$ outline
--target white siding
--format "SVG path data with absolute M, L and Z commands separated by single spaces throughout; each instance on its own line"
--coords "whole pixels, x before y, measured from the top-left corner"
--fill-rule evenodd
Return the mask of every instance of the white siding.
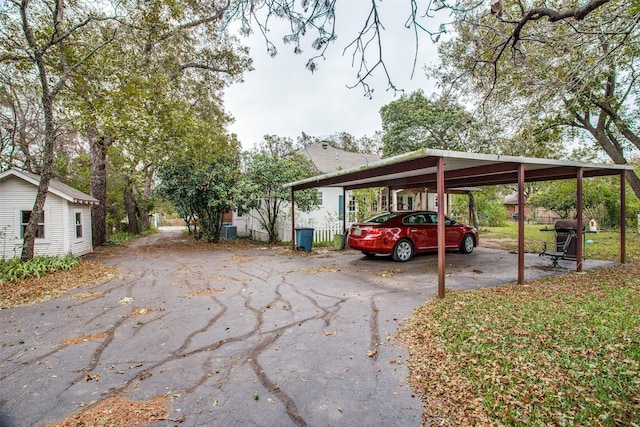
M 75 205 L 69 204 L 70 208 L 69 229 L 68 233 L 70 244 L 69 251 L 78 256 L 92 252 L 91 217 L 91 208 L 87 205 Z M 82 237 L 76 237 L 76 226 L 75 221 L 76 213 L 81 213 L 82 229 Z
M 322 195 L 322 205 L 312 212 L 306 213 L 296 210 L 295 215 L 295 227 L 312 227 L 319 231 L 322 230 L 327 230 L 325 234 L 318 233 L 314 233 L 314 241 L 326 240 L 328 235 L 332 237 L 334 233 L 342 233 L 342 221 L 339 217 L 339 200 L 343 193 L 341 188 L 326 187 L 318 188 Z M 233 225 L 237 226 L 238 236 L 248 236 L 260 241 L 264 241 L 268 240 L 268 233 L 262 228 L 258 219 L 259 217 L 255 211 L 252 211 L 239 218 L 234 212 Z M 278 238 L 282 241 L 291 241 L 292 237 L 291 222 L 291 209 L 289 203 L 283 203 L 280 211 L 277 225 L 278 233 Z M 348 200 L 350 193 L 347 192 L 345 197 Z
M 20 210 L 32 210 L 37 192 L 37 187 L 17 177 L 8 177 L 0 182 L 0 256 L 6 258 L 20 256 L 23 242 L 20 236 Z M 90 230 L 90 224 L 85 230 L 89 239 L 74 243 L 74 239 L 69 240 L 70 233 L 75 231 L 69 227 L 73 210 L 77 205 L 67 206 L 68 202 L 60 197 L 49 193 L 45 202 L 45 238 L 35 240 L 35 255 L 63 255 L 71 251 L 78 256 L 91 251 Z M 82 221 L 90 223 L 90 211 L 87 210 Z M 89 209 L 86 205 L 80 209 Z

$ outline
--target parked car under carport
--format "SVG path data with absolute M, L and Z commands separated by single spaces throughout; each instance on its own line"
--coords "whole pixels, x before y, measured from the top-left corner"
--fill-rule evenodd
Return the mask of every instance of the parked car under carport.
M 360 223 L 353 224 L 349 229 L 347 244 L 351 249 L 360 250 L 365 256 L 390 255 L 395 261 L 404 262 L 410 260 L 414 254 L 438 251 L 437 212 L 427 211 L 414 211 L 412 212 L 389 212 L 377 215 Z M 478 233 L 475 228 L 459 223 L 451 218 L 445 217 L 445 248 L 449 250 L 453 249 L 465 254 L 471 253 L 478 242 Z

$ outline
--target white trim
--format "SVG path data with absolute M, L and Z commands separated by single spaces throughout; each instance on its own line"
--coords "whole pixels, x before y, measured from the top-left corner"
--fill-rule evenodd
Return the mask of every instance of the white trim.
M 86 233 L 84 227 L 84 219 L 83 217 L 84 211 L 76 208 L 77 209 L 73 209 L 73 217 L 72 215 L 73 223 L 73 232 L 72 236 L 73 236 L 75 242 L 82 242 L 86 236 Z M 77 224 L 76 218 L 79 213 L 80 215 L 80 225 L 81 235 L 82 236 L 78 237 L 77 232 L 78 222 Z
M 33 211 L 33 206 L 21 205 L 23 206 L 14 206 L 15 230 L 16 244 L 21 246 L 24 244 L 24 240 L 22 236 L 22 220 L 21 216 L 23 211 Z M 50 244 L 50 230 L 48 231 L 50 226 L 51 216 L 50 208 L 46 207 L 43 209 L 44 215 L 44 221 L 43 225 L 45 238 L 38 238 L 36 237 L 34 242 L 37 246 L 37 244 Z

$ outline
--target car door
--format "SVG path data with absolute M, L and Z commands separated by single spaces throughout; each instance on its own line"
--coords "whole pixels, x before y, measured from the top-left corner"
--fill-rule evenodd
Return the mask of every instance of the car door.
M 446 247 L 451 248 L 456 248 L 459 246 L 461 237 L 460 234 L 461 230 L 459 224 L 455 221 L 449 218 L 445 217 L 446 243 Z
M 432 248 L 435 240 L 435 230 L 430 225 L 426 214 L 419 213 L 405 217 L 403 221 L 404 224 L 407 229 L 407 235 L 414 243 L 415 250 L 419 251 Z
M 459 236 L 458 227 L 453 225 L 455 222 L 445 216 L 445 247 L 450 248 L 454 248 L 458 246 Z M 429 235 L 430 237 L 429 243 L 431 248 L 437 248 L 438 243 L 437 238 L 437 227 L 438 215 L 435 213 L 431 213 L 426 215 L 431 226 Z

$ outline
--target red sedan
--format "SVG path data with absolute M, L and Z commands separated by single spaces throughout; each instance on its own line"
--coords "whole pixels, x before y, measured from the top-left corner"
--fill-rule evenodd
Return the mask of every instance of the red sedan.
M 370 257 L 380 254 L 391 255 L 395 261 L 408 261 L 414 254 L 433 251 L 437 251 L 437 213 L 429 211 L 418 211 L 416 212 L 397 212 L 385 213 L 374 217 L 362 223 L 352 225 L 349 230 L 347 243 L 350 248 L 362 251 L 365 255 Z M 458 249 L 461 253 L 470 254 L 478 243 L 478 233 L 475 228 L 459 223 L 445 216 L 445 227 L 446 231 L 445 244 L 447 249 Z

